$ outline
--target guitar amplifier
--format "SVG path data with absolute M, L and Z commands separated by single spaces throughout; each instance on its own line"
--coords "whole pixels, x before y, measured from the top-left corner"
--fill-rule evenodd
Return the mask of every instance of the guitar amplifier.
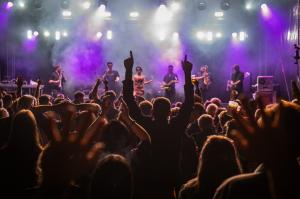
M 272 92 L 274 89 L 273 80 L 274 82 L 274 77 L 272 76 L 258 76 L 257 79 L 257 92 Z

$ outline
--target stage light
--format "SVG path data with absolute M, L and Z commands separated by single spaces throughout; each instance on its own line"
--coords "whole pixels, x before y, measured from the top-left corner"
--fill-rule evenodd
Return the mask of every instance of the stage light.
M 220 7 L 221 7 L 222 10 L 228 10 L 231 6 L 231 4 L 229 0 L 222 0 L 221 3 Z
M 198 3 L 198 9 L 201 10 L 205 10 L 207 6 L 207 2 L 204 0 L 200 0 Z
M 14 5 L 14 3 L 10 1 L 6 3 L 6 9 L 11 9 Z
M 179 33 L 178 32 L 174 32 L 172 36 L 172 38 L 175 42 L 176 41 L 179 39 Z
M 196 33 L 196 35 L 199 40 L 203 40 L 205 38 L 205 34 L 202 32 L 200 31 Z
M 91 5 L 91 2 L 89 1 L 85 1 L 85 3 L 84 1 L 82 5 L 84 9 L 89 9 Z
M 61 36 L 61 33 L 58 31 L 56 31 L 55 34 L 55 40 L 60 40 Z
M 27 39 L 29 39 L 29 40 L 33 38 L 33 34 L 32 30 L 28 30 L 27 33 Z
M 19 7 L 21 8 L 25 8 L 25 3 L 23 1 L 19 1 L 18 4 Z
M 262 5 L 261 3 L 261 9 L 265 10 L 269 8 L 268 7 L 267 4 L 263 3 Z
M 70 1 L 68 0 L 61 0 L 61 8 L 66 10 L 69 9 L 70 5 Z
M 160 32 L 157 34 L 158 38 L 160 41 L 164 41 L 166 38 L 166 33 L 162 31 L 163 32 Z
M 222 33 L 221 32 L 217 32 L 215 36 L 217 37 L 215 38 L 221 38 L 222 37 Z
M 112 40 L 113 35 L 111 30 L 108 30 L 106 36 L 108 40 Z
M 212 41 L 213 39 L 213 33 L 211 32 L 207 32 L 207 41 Z
M 65 17 L 71 17 L 72 16 L 72 12 L 69 10 L 63 10 L 62 12 L 62 16 Z
M 50 32 L 48 31 L 44 31 L 44 35 L 45 37 L 49 37 L 50 36 Z
M 155 17 L 155 24 L 166 25 L 166 23 L 172 20 L 173 15 L 168 9 L 165 5 L 160 5 L 156 12 Z
M 171 10 L 174 12 L 178 11 L 180 8 L 180 3 L 178 2 L 172 2 L 170 8 L 171 6 Z
M 39 34 L 39 32 L 38 31 L 34 31 L 33 34 L 36 38 Z
M 238 37 L 238 33 L 237 32 L 233 32 L 232 34 L 232 38 L 236 39 Z
M 97 32 L 96 34 L 96 38 L 100 39 L 102 36 L 103 35 L 102 32 Z
M 62 34 L 63 37 L 68 37 L 68 32 L 67 31 L 63 31 Z
M 139 13 L 135 11 L 136 12 L 130 12 L 129 15 L 131 18 L 138 18 L 139 17 Z
M 107 0 L 97 0 L 97 6 L 99 7 L 104 6 L 106 9 L 107 5 Z
M 239 33 L 239 40 L 241 41 L 245 41 L 246 37 L 247 36 L 245 32 L 243 32 L 243 31 Z
M 214 13 L 215 17 L 220 18 L 224 16 L 224 12 L 220 11 L 218 11 Z
M 251 10 L 252 8 L 252 3 L 251 2 L 247 2 L 245 6 L 246 10 Z
M 159 0 L 159 6 L 163 6 L 161 5 L 166 6 L 167 4 L 166 0 Z

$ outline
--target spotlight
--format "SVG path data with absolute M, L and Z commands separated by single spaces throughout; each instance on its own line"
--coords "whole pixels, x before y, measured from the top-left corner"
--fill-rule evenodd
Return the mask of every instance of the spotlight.
M 234 32 L 232 34 L 232 38 L 236 39 L 238 37 L 238 33 Z
M 213 39 L 213 33 L 211 32 L 207 32 L 207 41 L 212 41 Z
M 240 32 L 239 35 L 239 40 L 241 41 L 245 41 L 246 37 L 247 36 L 245 32 Z
M 68 37 L 68 32 L 67 31 L 63 31 L 62 34 L 63 37 Z
M 39 34 L 39 32 L 38 31 L 34 31 L 33 34 L 36 38 Z
M 89 9 L 91 5 L 91 2 L 89 1 L 85 1 L 85 3 L 84 1 L 82 5 L 84 9 Z
M 32 30 L 28 30 L 27 33 L 27 39 L 29 39 L 29 40 L 33 38 L 33 34 Z
M 10 1 L 6 3 L 6 9 L 11 9 L 14 5 L 14 3 Z
M 207 6 L 207 2 L 204 0 L 200 0 L 198 4 L 198 9 L 201 10 L 205 10 Z
M 245 6 L 246 10 L 251 10 L 252 8 L 252 3 L 251 2 L 247 2 Z
M 205 36 L 206 35 L 202 32 L 200 31 L 196 33 L 196 35 L 199 40 L 203 40 Z
M 172 2 L 171 6 L 171 10 L 174 12 L 178 11 L 180 8 L 180 4 L 177 2 Z
M 112 40 L 113 35 L 111 30 L 108 30 L 106 36 L 108 40 Z
M 166 0 L 159 0 L 159 6 L 163 5 L 166 6 L 167 4 Z
M 107 11 L 103 13 L 105 14 L 103 16 L 106 18 L 110 18 L 112 14 L 110 13 L 112 12 Z
M 96 38 L 100 39 L 102 36 L 103 35 L 102 32 L 97 32 L 96 34 Z
M 217 37 L 215 38 L 221 38 L 222 37 L 222 33 L 221 32 L 217 32 L 215 36 Z
M 44 31 L 44 35 L 45 37 L 49 37 L 50 36 L 50 32 L 48 31 Z
M 71 17 L 72 16 L 72 12 L 69 10 L 63 10 L 62 12 L 62 16 L 65 17 Z
M 229 0 L 222 0 L 221 3 L 220 7 L 221 7 L 222 10 L 228 10 L 230 8 L 231 4 Z
M 23 1 L 19 1 L 18 4 L 19 7 L 21 8 L 25 8 L 25 3 Z
M 58 31 L 56 31 L 55 34 L 55 40 L 60 40 L 61 36 L 61 33 Z
M 215 17 L 220 18 L 224 16 L 224 12 L 220 11 L 214 13 Z
M 67 10 L 65 9 L 69 9 L 70 5 L 70 1 L 68 0 L 61 0 L 61 8 Z
M 129 15 L 131 18 L 138 18 L 139 17 L 139 13 L 137 12 L 130 12 Z
M 103 6 L 107 7 L 107 0 L 97 0 L 97 7 L 99 7 Z
M 261 5 L 261 9 L 266 10 L 268 9 L 268 5 L 264 3 L 262 4 Z

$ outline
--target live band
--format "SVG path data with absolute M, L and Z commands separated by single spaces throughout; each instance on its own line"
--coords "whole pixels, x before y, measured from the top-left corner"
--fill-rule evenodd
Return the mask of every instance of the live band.
M 173 65 L 169 65 L 166 74 L 164 75 L 162 83 L 160 87 L 164 92 L 165 97 L 169 99 L 172 103 L 176 101 L 176 85 L 179 81 L 178 75 L 174 71 Z M 227 86 L 226 90 L 230 93 L 230 98 L 235 98 L 239 95 L 243 93 L 243 83 L 245 75 L 240 69 L 240 65 L 233 65 L 232 70 L 231 79 L 227 81 Z M 58 94 L 63 92 L 64 85 L 66 81 L 63 71 L 60 65 L 55 65 L 53 72 L 48 82 L 49 87 L 52 95 L 56 96 Z M 205 94 L 209 89 L 212 81 L 208 66 L 206 65 L 200 67 L 199 73 L 192 75 L 192 81 L 198 85 L 202 95 L 201 97 L 205 98 Z M 108 90 L 112 90 L 118 93 L 120 78 L 119 72 L 113 69 L 113 62 L 107 62 L 107 68 L 101 79 L 106 82 L 106 86 L 108 87 Z M 143 70 L 141 66 L 137 66 L 135 75 L 133 76 L 134 90 L 134 95 L 144 97 L 145 93 L 144 89 L 145 85 L 149 84 L 154 80 L 147 79 L 145 75 L 143 74 Z

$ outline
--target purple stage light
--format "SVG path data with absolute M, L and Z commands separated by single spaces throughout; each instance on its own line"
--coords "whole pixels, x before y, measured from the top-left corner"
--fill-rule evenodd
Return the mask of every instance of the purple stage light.
M 13 2 L 9 2 L 11 1 L 7 2 L 5 7 L 6 7 L 7 10 L 12 8 L 14 6 Z

